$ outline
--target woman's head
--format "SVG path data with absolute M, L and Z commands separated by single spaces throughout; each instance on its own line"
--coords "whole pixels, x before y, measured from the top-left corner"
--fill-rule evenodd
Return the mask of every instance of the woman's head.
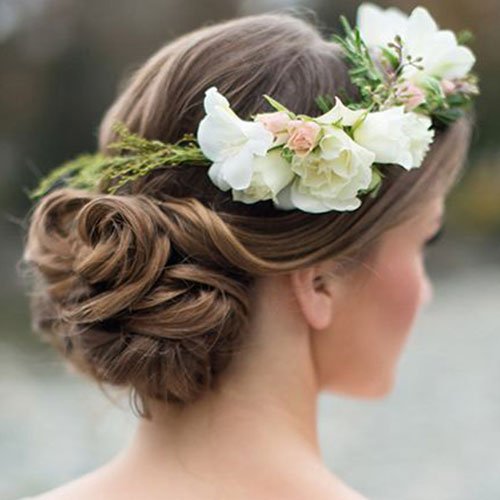
M 149 398 L 189 404 L 220 381 L 236 350 L 241 351 L 249 340 L 245 330 L 253 313 L 251 295 L 264 279 L 290 279 L 289 293 L 297 298 L 297 308 L 314 341 L 322 385 L 349 392 L 369 393 L 360 387 L 361 369 L 369 360 L 369 379 L 390 371 L 396 357 L 391 354 L 384 362 L 382 352 L 396 352 L 410 325 L 421 291 L 403 301 L 409 279 L 420 288 L 422 272 L 415 261 L 410 265 L 408 254 L 413 227 L 420 224 L 420 236 L 433 229 L 421 221 L 441 202 L 457 176 L 467 151 L 471 125 L 466 116 L 438 133 L 422 167 L 408 172 L 396 165 L 385 165 L 382 187 L 375 198 L 365 198 L 360 208 L 352 212 L 312 213 L 276 210 L 270 201 L 249 205 L 234 201 L 210 182 L 203 167 L 186 165 L 162 167 L 123 187 L 115 196 L 62 188 L 44 197 L 33 211 L 24 257 L 37 269 L 37 292 L 33 297 L 34 324 L 83 372 L 104 383 L 132 388 L 136 401 L 146 412 Z M 132 132 L 169 142 L 177 141 L 185 132 L 194 132 L 203 115 L 203 90 L 214 85 L 226 96 L 240 117 L 270 110 L 262 95 L 269 94 L 295 112 L 316 116 L 322 113 L 315 103 L 317 95 L 357 94 L 338 46 L 324 40 L 314 26 L 290 14 L 278 13 L 244 17 L 202 28 L 165 45 L 134 73 L 100 124 L 99 146 L 102 151 L 115 139 L 112 124 L 122 120 Z M 321 313 L 312 313 L 317 295 L 298 292 L 300 285 L 314 270 L 333 267 L 330 282 L 336 294 L 323 293 Z M 399 307 L 407 308 L 405 317 L 391 327 L 387 321 L 399 313 Z M 373 277 L 377 272 L 383 275 L 378 283 Z M 356 331 L 350 324 L 356 318 Z

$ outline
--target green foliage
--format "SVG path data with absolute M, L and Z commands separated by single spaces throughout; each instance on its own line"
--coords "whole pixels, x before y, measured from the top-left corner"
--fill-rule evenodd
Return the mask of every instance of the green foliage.
M 294 155 L 294 152 L 286 146 L 282 148 L 280 155 L 289 163 L 291 163 Z
M 378 164 L 372 164 L 371 168 L 372 170 L 372 177 L 371 181 L 369 185 L 366 189 L 359 191 L 359 195 L 369 194 L 370 197 L 373 198 L 377 196 L 382 184 L 382 179 L 384 176 L 380 170 Z
M 34 199 L 40 198 L 52 188 L 65 179 L 71 176 L 75 179 L 80 178 L 78 185 L 83 188 L 90 188 L 94 185 L 89 183 L 89 174 L 82 174 L 87 168 L 88 171 L 96 169 L 106 161 L 103 155 L 97 154 L 83 154 L 70 161 L 66 162 L 59 167 L 53 170 L 45 177 L 41 180 L 36 188 L 29 192 L 29 198 Z
M 187 163 L 194 165 L 210 165 L 211 163 L 203 154 L 193 134 L 186 134 L 178 141 L 172 144 L 168 144 L 158 140 L 149 140 L 132 133 L 121 123 L 116 123 L 113 128 L 120 138 L 108 146 L 108 150 L 117 152 L 116 154 L 106 155 L 99 153 L 81 155 L 57 168 L 42 179 L 36 189 L 29 193 L 30 199 L 37 199 L 44 195 L 57 185 L 61 184 L 71 187 L 93 190 L 106 184 L 106 192 L 112 194 L 125 184 L 147 174 L 159 166 L 172 166 Z
M 475 38 L 473 34 L 470 30 L 465 29 L 458 32 L 456 36 L 458 44 L 461 45 L 465 45 L 470 44 L 474 42 Z
M 328 112 L 333 106 L 334 105 L 334 101 L 330 95 L 326 95 L 324 96 L 318 96 L 315 100 L 315 102 L 320 110 L 324 113 Z
M 294 118 L 295 114 L 289 110 L 283 105 L 271 97 L 266 94 L 262 95 L 269 103 L 272 107 L 278 111 L 284 112 L 288 114 L 290 116 Z
M 382 53 L 383 53 L 386 59 L 390 64 L 394 71 L 397 69 L 400 63 L 400 60 L 397 55 L 396 55 L 390 50 L 385 47 L 382 48 Z
M 349 74 L 353 83 L 359 88 L 362 99 L 362 102 L 350 103 L 357 108 L 367 108 L 373 106 L 373 93 L 378 91 L 384 84 L 384 77 L 374 63 L 371 57 L 367 47 L 361 37 L 358 26 L 352 29 L 346 17 L 340 15 L 340 20 L 346 35 L 342 37 L 338 35 L 333 35 L 332 40 L 338 43 L 343 49 L 346 57 L 350 65 Z
M 463 79 L 456 92 L 446 95 L 441 87 L 440 82 L 436 77 L 428 77 L 423 84 L 426 91 L 426 102 L 421 105 L 423 111 L 434 119 L 434 121 L 439 122 L 445 126 L 450 124 L 459 118 L 467 107 L 471 105 L 472 101 L 472 96 L 478 94 L 477 83 L 477 76 L 471 73 L 467 77 Z M 466 91 L 460 91 L 460 85 L 465 85 Z

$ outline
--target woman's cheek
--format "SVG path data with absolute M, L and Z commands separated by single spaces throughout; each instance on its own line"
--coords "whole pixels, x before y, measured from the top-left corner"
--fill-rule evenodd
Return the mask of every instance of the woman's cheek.
M 425 268 L 425 264 L 422 264 L 421 290 L 420 303 L 422 306 L 427 304 L 431 302 L 433 297 L 433 288 L 431 280 L 428 276 Z
M 421 303 L 425 285 L 423 268 L 418 258 L 412 258 L 411 254 L 405 252 L 397 258 L 387 271 L 387 282 L 384 287 L 388 295 L 383 299 L 386 303 L 388 320 L 393 323 L 389 328 L 394 332 L 401 334 L 409 333 Z M 387 307 L 390 303 L 392 307 Z

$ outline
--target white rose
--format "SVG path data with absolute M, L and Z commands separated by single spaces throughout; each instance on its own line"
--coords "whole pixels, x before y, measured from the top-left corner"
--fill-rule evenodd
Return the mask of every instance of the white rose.
M 272 199 L 275 200 L 278 193 L 281 190 L 293 179 L 294 175 L 291 169 L 290 163 L 282 157 L 279 150 L 272 150 L 264 157 L 255 156 L 253 174 L 250 184 L 246 189 L 240 190 L 232 189 L 233 200 L 240 201 L 247 203 L 253 203 L 262 200 Z
M 416 63 L 423 66 L 423 71 L 407 64 L 403 70 L 402 77 L 415 83 L 422 83 L 428 75 L 439 78 L 451 79 L 464 77 L 470 70 L 475 62 L 475 56 L 469 48 L 458 44 L 455 34 L 449 30 L 439 30 L 438 26 L 425 7 L 417 6 L 408 17 L 400 9 L 392 8 L 385 10 L 374 4 L 364 3 L 359 7 L 357 15 L 357 23 L 361 36 L 368 47 L 375 47 L 386 46 L 388 42 L 392 41 L 397 33 L 401 36 L 403 44 L 403 58 L 410 54 L 413 58 L 422 57 L 422 61 Z
M 248 188 L 252 177 L 255 156 L 264 156 L 273 143 L 273 134 L 260 122 L 245 121 L 239 118 L 230 107 L 228 100 L 218 92 L 216 87 L 212 86 L 205 93 L 204 106 L 206 115 L 199 123 L 197 134 L 198 143 L 205 156 L 213 162 L 208 171 L 208 175 L 214 184 L 225 191 L 231 188 L 238 189 Z
M 357 197 L 358 191 L 369 187 L 372 177 L 372 165 L 375 154 L 357 144 L 340 128 L 326 126 L 324 130 L 324 134 L 319 143 L 319 151 L 315 151 L 302 158 L 294 156 L 292 160 L 292 169 L 298 176 L 277 195 L 276 207 L 284 209 L 298 208 L 308 212 L 318 213 L 333 210 L 345 211 L 354 210 L 360 206 L 361 202 Z
M 412 112 L 404 112 L 404 106 L 397 106 L 381 111 L 369 113 L 361 124 L 354 129 L 353 133 L 354 139 L 358 144 L 375 153 L 375 163 L 396 163 L 408 169 L 419 167 L 434 137 L 434 130 L 429 128 L 432 123 L 430 117 Z

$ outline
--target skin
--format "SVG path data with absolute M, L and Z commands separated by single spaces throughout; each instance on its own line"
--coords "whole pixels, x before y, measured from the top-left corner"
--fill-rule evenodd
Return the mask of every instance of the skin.
M 341 278 L 334 277 L 336 262 L 330 260 L 285 275 L 262 278 L 257 284 L 248 342 L 227 371 L 217 391 L 207 394 L 199 401 L 181 410 L 156 403 L 153 407 L 153 421 L 140 420 L 130 443 L 119 455 L 103 467 L 37 498 L 42 500 L 117 499 L 246 499 L 265 498 L 295 500 L 307 498 L 338 500 L 358 500 L 366 498 L 342 482 L 322 463 L 317 433 L 317 401 L 320 390 L 367 398 L 382 398 L 392 389 L 398 361 L 419 309 L 432 298 L 432 289 L 424 267 L 424 245 L 440 228 L 443 209 L 443 198 L 436 198 L 421 210 L 418 217 L 387 231 L 383 236 L 377 253 L 368 262 Z

